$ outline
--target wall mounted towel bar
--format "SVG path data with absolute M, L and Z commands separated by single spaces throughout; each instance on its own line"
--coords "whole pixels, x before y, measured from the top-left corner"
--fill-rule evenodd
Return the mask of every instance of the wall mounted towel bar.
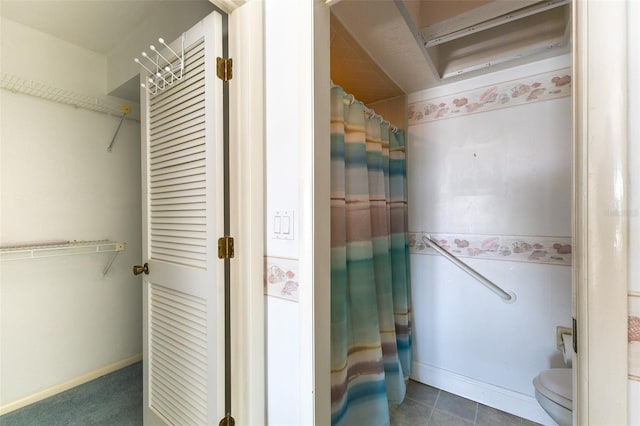
M 95 241 L 70 241 L 35 244 L 30 244 L 6 246 L 0 247 L 0 260 L 6 261 L 59 256 L 111 252 L 113 253 L 103 271 L 103 276 L 107 274 L 115 259 L 119 253 L 125 249 L 127 243 L 104 240 L 97 240 Z
M 423 235 L 422 239 L 424 243 L 435 250 L 465 272 L 474 278 L 495 294 L 499 296 L 505 303 L 513 303 L 516 301 L 516 297 L 515 293 L 506 291 L 478 272 L 470 266 L 449 252 L 428 235 Z

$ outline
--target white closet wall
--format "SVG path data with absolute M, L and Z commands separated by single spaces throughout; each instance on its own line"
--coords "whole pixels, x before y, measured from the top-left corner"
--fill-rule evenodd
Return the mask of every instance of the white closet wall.
M 2 262 L 0 266 L 0 414 L 105 371 L 137 360 L 141 351 L 141 281 L 131 274 L 131 265 L 141 262 L 140 163 L 140 124 L 129 119 L 124 122 L 110 154 L 107 149 L 121 118 L 1 90 L 0 241 L 3 245 L 38 241 L 111 239 L 127 242 L 126 250 L 120 254 L 105 277 L 101 272 L 112 254 L 100 253 Z M 106 92 L 106 58 L 3 18 L 2 23 L 2 72 L 91 96 L 104 96 Z

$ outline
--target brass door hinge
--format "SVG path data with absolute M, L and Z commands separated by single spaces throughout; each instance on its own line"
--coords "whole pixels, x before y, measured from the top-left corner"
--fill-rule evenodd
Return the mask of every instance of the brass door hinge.
M 234 241 L 233 237 L 225 236 L 218 239 L 218 259 L 230 259 L 234 257 Z
M 235 419 L 229 414 L 227 414 L 224 418 L 220 420 L 219 425 L 220 426 L 235 426 Z
M 216 61 L 217 77 L 224 81 L 228 81 L 232 79 L 232 58 L 225 58 L 217 57 Z

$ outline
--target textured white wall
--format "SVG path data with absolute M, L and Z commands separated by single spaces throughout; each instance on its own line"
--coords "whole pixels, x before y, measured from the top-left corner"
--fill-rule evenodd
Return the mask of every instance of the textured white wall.
M 126 120 L 110 154 L 107 150 L 120 118 L 2 90 L 1 103 L 1 217 L 0 240 L 2 244 L 60 240 L 84 240 L 109 239 L 127 242 L 126 250 L 119 255 L 106 277 L 101 276 L 110 254 L 94 254 L 2 262 L 1 267 L 0 407 L 141 353 L 141 281 L 130 273 L 131 265 L 141 260 L 140 166 L 139 123 Z M 106 95 L 106 61 L 104 57 L 4 19 L 2 23 L 2 71 L 89 95 Z
M 640 315 L 640 264 L 632 259 L 638 259 L 640 255 L 640 122 L 637 118 L 640 111 L 640 80 L 637 76 L 640 72 L 640 46 L 638 42 L 640 35 L 640 29 L 637 24 L 640 20 L 640 3 L 631 1 L 628 4 L 628 73 L 629 79 L 628 84 L 629 150 L 628 155 L 629 183 L 629 207 L 628 205 L 630 238 L 629 249 L 629 299 L 630 315 Z M 629 413 L 628 425 L 640 425 L 640 380 L 629 380 L 629 397 L 628 401 Z M 640 359 L 638 351 L 639 342 L 635 342 L 631 345 L 630 358 L 630 369 L 635 375 L 640 369 Z
M 297 0 L 274 0 L 265 2 L 265 81 L 266 93 L 265 206 L 265 256 L 298 259 L 297 214 L 294 214 L 294 240 L 281 240 L 272 238 L 274 212 L 281 210 L 297 210 L 299 204 L 298 155 L 299 135 L 298 104 L 298 88 L 299 80 L 297 62 L 290 58 L 297 58 L 296 20 L 291 18 L 295 11 Z M 295 302 L 265 295 L 266 336 L 267 404 L 267 423 L 277 425 L 296 425 L 300 423 L 299 382 L 299 304 Z M 290 66 L 282 67 L 281 64 L 289 62 Z
M 414 231 L 500 235 L 571 236 L 571 99 L 567 97 L 409 126 L 408 142 L 409 230 Z M 451 385 L 450 390 L 477 399 L 483 399 L 482 386 L 505 389 L 512 399 L 480 401 L 513 413 L 513 398 L 529 401 L 514 411 L 542 423 L 549 420 L 535 404 L 532 380 L 541 370 L 564 365 L 555 344 L 555 326 L 571 326 L 571 268 L 564 266 L 471 259 L 465 260 L 499 285 L 518 294 L 516 304 L 505 304 L 475 281 L 441 257 L 413 254 L 411 258 L 414 312 L 415 376 L 430 379 L 445 377 L 450 373 L 459 378 L 467 378 L 474 385 Z M 479 77 L 408 96 L 410 103 L 520 78 L 569 66 L 570 58 L 566 56 Z
M 410 126 L 410 161 L 409 194 L 413 211 L 410 220 L 410 230 L 420 230 L 484 234 L 553 236 L 571 236 L 571 99 L 567 97 L 559 99 Z

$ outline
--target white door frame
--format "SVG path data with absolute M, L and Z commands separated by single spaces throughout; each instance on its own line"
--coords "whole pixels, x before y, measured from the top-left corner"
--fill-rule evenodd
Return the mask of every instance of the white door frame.
M 229 84 L 229 148 L 230 232 L 235 240 L 235 257 L 231 262 L 231 353 L 232 363 L 231 412 L 238 425 L 254 425 L 265 424 L 265 367 L 263 283 L 264 269 L 264 185 L 263 163 L 264 159 L 264 80 L 263 29 L 264 14 L 262 1 L 228 0 L 209 0 L 228 14 L 229 54 L 234 63 L 233 76 Z
M 330 214 L 330 9 L 324 0 L 305 0 L 295 9 L 295 16 L 289 17 L 307 24 L 299 27 L 310 29 L 303 34 L 298 34 L 299 51 L 307 54 L 298 56 L 297 65 L 299 74 L 298 103 L 302 107 L 298 112 L 299 141 L 305 141 L 299 145 L 298 157 L 299 163 L 299 267 L 300 281 L 306 284 L 299 287 L 299 316 L 300 414 L 300 424 L 331 425 L 330 366 L 330 289 L 331 285 L 330 242 L 331 227 Z
M 299 397 L 297 402 L 299 406 L 299 424 L 330 424 L 330 244 L 330 157 L 329 8 L 323 0 L 303 0 L 296 4 L 283 19 L 305 23 L 299 27 L 310 30 L 295 34 L 301 55 L 292 58 L 285 66 L 297 68 L 299 75 L 298 87 L 288 87 L 298 98 L 298 124 L 300 145 L 298 158 L 299 204 L 298 214 L 299 244 L 299 279 L 304 285 L 299 286 Z M 236 218 L 238 241 L 236 267 L 233 271 L 232 288 L 239 288 L 232 319 L 241 329 L 235 329 L 233 333 L 236 366 L 234 370 L 234 412 L 239 424 L 265 424 L 264 303 L 263 287 L 264 273 L 264 182 L 265 104 L 263 80 L 265 74 L 264 41 L 264 0 L 252 0 L 230 14 L 231 54 L 238 65 L 231 87 L 232 134 L 231 139 L 232 194 L 239 200 L 236 206 L 232 200 L 232 220 Z
M 265 114 L 264 4 L 264 0 L 209 0 L 229 14 L 229 54 L 234 62 L 234 76 L 230 83 L 230 152 L 231 232 L 236 240 L 236 257 L 232 262 L 232 398 L 232 413 L 238 424 L 265 424 L 265 349 L 264 326 L 264 172 Z M 293 59 L 289 66 L 298 67 L 301 82 L 297 90 L 300 105 L 305 107 L 300 113 L 300 140 L 310 141 L 300 149 L 300 206 L 299 210 L 300 280 L 308 284 L 300 288 L 300 365 L 300 424 L 330 424 L 329 323 L 330 296 L 329 225 L 329 126 L 329 9 L 323 0 L 305 0 L 286 19 L 297 19 L 308 23 L 309 32 L 296 35 L 306 55 Z
M 232 261 L 231 279 L 232 399 L 232 412 L 238 425 L 265 425 L 265 351 L 264 328 L 264 150 L 264 68 L 263 39 L 264 6 L 262 1 L 250 1 L 229 14 L 229 53 L 234 62 L 233 77 L 230 83 L 230 165 L 231 233 L 236 242 L 236 257 Z
M 628 292 L 628 225 L 627 104 L 627 32 L 626 1 L 594 1 L 578 0 L 573 3 L 574 89 L 574 313 L 578 326 L 578 346 L 574 390 L 574 424 L 627 424 L 628 408 L 627 296 Z
M 583 0 L 574 2 L 574 63 L 575 247 L 574 286 L 575 314 L 578 321 L 578 353 L 576 365 L 575 424 L 627 424 L 627 267 L 626 166 L 626 2 L 600 2 Z M 235 72 L 238 79 L 231 85 L 231 109 L 236 118 L 231 123 L 231 145 L 232 193 L 238 198 L 232 204 L 232 228 L 238 242 L 232 284 L 238 295 L 233 301 L 234 342 L 234 383 L 234 412 L 242 424 L 264 424 L 264 388 L 263 279 L 263 185 L 264 102 L 262 41 L 262 1 L 249 1 L 243 8 L 228 9 L 228 4 L 242 1 L 212 0 L 230 13 L 231 55 L 240 67 Z M 300 410 L 303 417 L 313 418 L 316 424 L 325 424 L 329 411 L 329 382 L 325 351 L 328 347 L 328 269 L 324 241 L 330 229 L 322 199 L 328 193 L 323 156 L 327 146 L 322 140 L 329 132 L 321 122 L 329 107 L 321 92 L 329 87 L 328 55 L 329 47 L 325 37 L 329 32 L 328 7 L 323 0 L 307 0 L 315 6 L 304 11 L 310 32 L 298 35 L 314 54 L 298 60 L 303 83 L 300 96 L 309 108 L 305 123 L 312 143 L 300 152 L 300 235 L 301 241 L 300 274 L 309 278 L 309 291 L 300 293 L 301 321 L 301 373 L 301 388 L 314 390 Z
M 627 271 L 628 241 L 627 187 L 628 183 L 627 150 L 627 1 L 607 1 L 577 0 L 573 2 L 574 84 L 574 230 L 574 315 L 578 322 L 578 352 L 574 388 L 574 424 L 627 424 L 628 404 L 627 321 L 628 285 Z M 329 72 L 324 75 L 316 72 L 316 79 L 329 80 Z M 329 312 L 322 310 L 322 305 L 316 305 L 317 317 Z M 326 4 L 335 4 L 341 0 L 326 0 Z

